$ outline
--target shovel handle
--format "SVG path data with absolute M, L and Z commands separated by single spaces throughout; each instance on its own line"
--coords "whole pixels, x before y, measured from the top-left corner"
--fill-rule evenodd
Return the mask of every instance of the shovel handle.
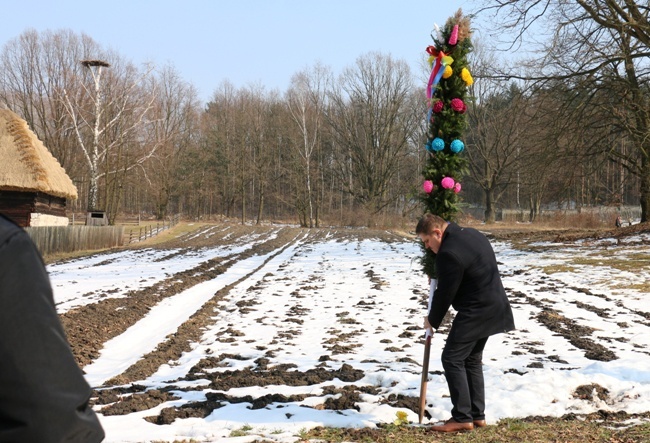
M 431 339 L 431 335 L 427 335 L 425 342 L 424 355 L 422 367 L 422 372 L 419 405 L 419 423 L 421 424 L 423 419 L 425 407 L 426 407 L 426 396 L 428 377 L 428 372 L 430 355 Z

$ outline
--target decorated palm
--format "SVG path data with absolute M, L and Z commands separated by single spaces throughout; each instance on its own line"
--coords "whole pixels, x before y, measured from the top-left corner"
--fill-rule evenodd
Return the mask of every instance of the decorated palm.
M 454 221 L 459 213 L 459 194 L 462 189 L 461 182 L 467 168 L 467 160 L 463 154 L 465 147 L 463 135 L 467 125 L 466 114 L 468 95 L 468 87 L 474 83 L 466 59 L 472 48 L 470 33 L 470 19 L 459 10 L 432 37 L 434 44 L 426 48 L 431 71 L 426 90 L 427 104 L 427 140 L 425 146 L 428 156 L 423 172 L 422 198 L 425 213 L 431 213 L 439 216 L 448 221 Z M 433 268 L 434 256 L 431 251 L 426 250 L 422 260 L 425 273 L 430 277 L 435 277 L 435 272 Z

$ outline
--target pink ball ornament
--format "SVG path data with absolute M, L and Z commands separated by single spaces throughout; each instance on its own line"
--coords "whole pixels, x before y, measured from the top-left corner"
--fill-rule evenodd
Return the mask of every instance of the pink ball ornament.
M 432 108 L 434 113 L 441 113 L 444 107 L 444 103 L 440 100 L 438 101 L 437 101 L 433 104 L 433 108 Z
M 451 100 L 450 105 L 452 109 L 456 112 L 463 113 L 466 111 L 466 106 L 462 100 L 458 98 L 455 98 Z
M 441 186 L 445 189 L 450 189 L 454 188 L 455 182 L 452 177 L 444 177 L 441 182 Z
M 453 189 L 455 193 L 459 193 L 460 192 L 462 187 L 461 188 L 461 184 L 457 182 L 454 186 Z
M 430 194 L 433 190 L 435 186 L 431 180 L 425 180 L 423 183 L 422 187 L 425 193 Z
M 449 104 L 454 111 L 458 112 L 462 113 L 461 114 L 467 110 L 467 108 L 461 99 L 457 98 L 452 98 L 450 103 Z

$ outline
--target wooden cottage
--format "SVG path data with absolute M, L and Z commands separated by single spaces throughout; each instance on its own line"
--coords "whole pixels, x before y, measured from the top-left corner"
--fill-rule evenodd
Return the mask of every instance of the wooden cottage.
M 0 108 L 0 213 L 12 219 L 22 227 L 35 226 L 66 226 L 69 222 L 66 213 L 66 200 L 73 200 L 77 198 L 77 189 L 63 168 L 44 145 L 30 129 L 25 121 L 12 111 Z

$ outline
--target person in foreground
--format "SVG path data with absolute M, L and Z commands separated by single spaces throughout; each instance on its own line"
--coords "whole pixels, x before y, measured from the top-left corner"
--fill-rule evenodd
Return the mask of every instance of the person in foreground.
M 0 214 L 0 442 L 51 443 L 65 442 L 72 443 L 94 443 L 104 440 L 104 432 L 97 417 L 88 404 L 91 391 L 75 361 L 55 309 L 51 285 L 42 259 L 26 232 Z
M 435 263 L 437 283 L 428 317 L 425 317 L 425 329 L 438 329 L 451 305 L 457 312 L 442 353 L 441 359 L 452 402 L 452 417 L 442 425 L 432 426 L 431 430 L 441 432 L 466 431 L 485 426 L 485 397 L 482 364 L 482 354 L 489 336 L 515 329 L 512 311 L 501 281 L 494 252 L 487 238 L 477 230 L 450 223 L 435 215 L 427 214 L 417 223 L 416 233 L 427 248 L 436 254 Z

